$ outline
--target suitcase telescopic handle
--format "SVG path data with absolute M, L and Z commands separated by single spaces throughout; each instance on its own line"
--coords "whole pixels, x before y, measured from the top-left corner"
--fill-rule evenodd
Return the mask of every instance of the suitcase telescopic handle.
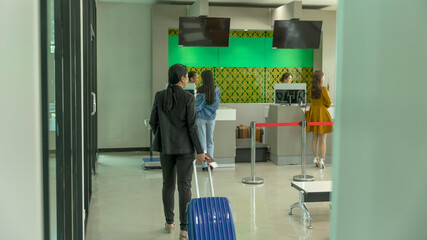
M 200 198 L 200 195 L 198 183 L 197 171 L 196 164 L 196 160 L 194 160 L 193 163 L 193 168 L 195 180 L 196 190 L 197 198 Z M 207 170 L 208 168 L 209 179 L 211 191 L 212 197 L 214 197 L 214 192 L 213 181 L 211 171 L 209 164 L 208 165 Z

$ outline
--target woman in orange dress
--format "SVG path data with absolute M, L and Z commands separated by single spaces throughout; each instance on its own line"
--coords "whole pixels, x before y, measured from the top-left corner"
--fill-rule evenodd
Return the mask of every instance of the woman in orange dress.
M 322 86 L 324 79 L 324 73 L 320 71 L 315 71 L 313 75 L 312 86 L 309 92 L 311 99 L 311 104 L 310 109 L 306 117 L 306 122 L 332 122 L 332 119 L 329 113 L 328 109 L 331 104 L 331 102 L 327 88 Z M 332 126 L 330 125 L 320 126 L 307 126 L 307 132 L 313 132 L 312 145 L 314 157 L 314 164 L 318 167 L 325 168 L 326 146 L 327 133 L 332 132 Z M 321 157 L 319 161 L 318 154 L 318 143 L 320 150 Z

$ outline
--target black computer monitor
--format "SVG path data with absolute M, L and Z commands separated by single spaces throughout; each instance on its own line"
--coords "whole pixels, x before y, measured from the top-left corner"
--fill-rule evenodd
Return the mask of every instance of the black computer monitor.
M 186 46 L 193 46 L 216 47 L 228 47 L 229 43 L 230 18 L 197 17 L 196 17 L 179 17 L 179 45 Z
M 273 48 L 298 49 L 318 49 L 320 45 L 320 40 L 322 24 L 322 21 L 310 21 L 288 20 L 277 20 L 274 22 L 273 43 Z
M 287 105 L 296 104 L 305 104 L 306 100 L 306 84 L 304 83 L 277 83 L 279 84 L 275 84 L 274 97 L 275 103 L 278 104 L 283 104 Z
M 305 91 L 303 90 L 277 90 L 276 93 L 275 98 L 276 96 L 275 103 L 280 104 L 285 104 L 289 105 L 294 104 L 305 104 Z

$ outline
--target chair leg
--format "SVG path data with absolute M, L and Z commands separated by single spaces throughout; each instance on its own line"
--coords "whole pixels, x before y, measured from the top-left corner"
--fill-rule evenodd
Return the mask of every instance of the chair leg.
M 299 201 L 291 205 L 289 211 L 288 215 L 293 215 L 293 214 L 292 210 L 295 208 L 300 208 L 303 214 L 304 219 L 308 221 L 308 223 L 309 223 L 307 227 L 310 229 L 312 229 L 312 220 L 309 213 L 307 208 L 304 202 L 304 193 L 305 192 L 301 191 L 299 193 Z

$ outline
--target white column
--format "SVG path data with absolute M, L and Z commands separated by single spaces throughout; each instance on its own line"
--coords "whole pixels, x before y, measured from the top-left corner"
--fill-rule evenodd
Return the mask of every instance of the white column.
M 373 1 L 369 0 L 340 0 L 337 12 L 337 72 L 336 125 L 334 131 L 334 142 L 333 185 L 331 223 L 331 239 L 336 240 L 385 239 L 390 240 L 413 239 L 425 239 L 427 235 L 426 221 L 427 211 L 427 124 L 427 90 L 426 58 L 427 54 L 427 16 L 425 12 L 427 8 L 427 1 L 423 0 L 400 1 L 380 0 Z
M 42 161 L 41 99 L 40 22 L 40 0 L 32 0 L 18 1 L 12 0 L 1 0 L 0 5 L 0 97 L 0 211 L 0 239 L 26 239 L 43 240 L 43 216 Z

